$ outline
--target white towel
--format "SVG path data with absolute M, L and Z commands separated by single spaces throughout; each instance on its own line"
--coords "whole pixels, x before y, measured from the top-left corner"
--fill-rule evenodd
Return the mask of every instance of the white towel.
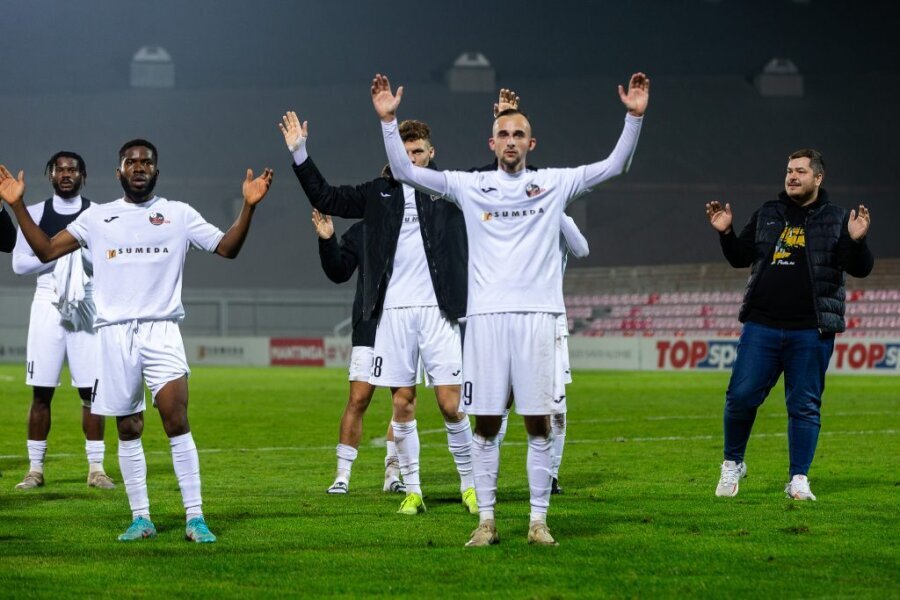
M 53 273 L 59 300 L 53 303 L 60 312 L 63 326 L 69 331 L 92 331 L 96 309 L 94 304 L 90 287 L 90 277 L 84 268 L 82 252 L 79 251 L 57 259 Z

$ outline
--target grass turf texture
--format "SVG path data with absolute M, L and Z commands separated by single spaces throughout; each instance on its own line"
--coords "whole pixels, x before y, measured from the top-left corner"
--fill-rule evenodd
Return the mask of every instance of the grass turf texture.
M 458 482 L 433 394 L 420 386 L 419 426 L 427 513 L 413 518 L 395 514 L 402 497 L 381 492 L 384 449 L 373 442 L 383 437 L 390 411 L 387 391 L 379 390 L 370 409 L 348 496 L 326 496 L 334 472 L 337 425 L 348 393 L 344 370 L 196 368 L 191 379 L 190 417 L 200 454 L 205 514 L 220 542 L 205 547 L 183 541 L 184 517 L 168 445 L 155 410 L 148 411 L 144 437 L 152 515 L 160 537 L 126 545 L 114 539 L 131 522 L 117 461 L 114 423 L 107 421 L 107 469 L 119 486 L 113 491 L 88 489 L 77 399 L 67 384 L 56 392 L 44 488 L 26 493 L 12 489 L 26 472 L 25 425 L 30 396 L 20 366 L 0 367 L 0 470 L 0 595 L 7 597 L 219 597 L 338 596 L 645 597 L 896 597 L 900 588 L 898 546 L 899 378 L 829 376 L 824 404 L 824 426 L 810 480 L 818 503 L 784 500 L 783 487 L 787 479 L 786 420 L 781 385 L 761 409 L 748 450 L 749 477 L 733 500 L 713 497 L 721 459 L 721 413 L 727 375 L 687 373 L 577 373 L 571 388 L 567 444 L 560 478 L 566 494 L 553 497 L 549 521 L 559 548 L 527 546 L 528 499 L 522 419 L 514 416 L 502 454 L 497 516 L 501 545 L 478 550 L 462 547 L 478 520 L 459 503 Z

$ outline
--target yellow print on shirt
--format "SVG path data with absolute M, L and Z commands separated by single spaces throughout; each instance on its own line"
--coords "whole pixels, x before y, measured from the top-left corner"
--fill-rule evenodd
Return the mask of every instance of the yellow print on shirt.
M 793 260 L 790 260 L 793 250 L 805 247 L 805 232 L 803 226 L 787 226 L 783 231 L 775 247 L 772 264 L 787 265 L 791 265 L 795 264 Z

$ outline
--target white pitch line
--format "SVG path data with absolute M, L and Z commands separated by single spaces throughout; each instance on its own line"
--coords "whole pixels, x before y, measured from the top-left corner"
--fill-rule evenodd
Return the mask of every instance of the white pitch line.
M 566 444 L 596 444 L 638 442 L 697 441 L 704 441 L 720 439 L 721 435 L 699 435 L 695 436 L 630 437 L 617 437 L 602 439 L 567 439 Z M 334 445 L 326 446 L 291 446 L 248 448 L 213 448 L 199 449 L 198 452 L 202 454 L 265 452 L 307 452 L 334 451 Z M 819 436 L 897 435 L 900 430 L 892 429 L 876 430 L 824 431 Z M 761 438 L 781 438 L 786 437 L 788 433 L 757 433 L 752 437 Z M 55 453 L 46 455 L 53 458 L 67 458 L 83 456 L 83 453 Z M 0 459 L 15 459 L 24 458 L 24 454 L 0 455 Z M 504 441 L 504 446 L 526 446 L 527 442 Z M 170 450 L 144 452 L 148 455 L 170 455 Z M 422 444 L 420 448 L 441 448 L 446 444 Z
M 721 421 L 722 417 L 721 414 L 711 414 L 700 415 L 666 415 L 642 417 L 637 419 L 632 418 L 628 419 L 619 417 L 615 418 L 606 418 L 570 420 L 569 423 L 610 423 L 630 421 L 658 421 L 681 420 L 712 420 Z M 897 412 L 887 411 L 873 411 L 869 412 L 847 412 L 825 413 L 822 418 L 841 417 L 876 416 L 894 416 Z M 758 417 L 784 419 L 786 414 L 777 412 L 758 415 Z

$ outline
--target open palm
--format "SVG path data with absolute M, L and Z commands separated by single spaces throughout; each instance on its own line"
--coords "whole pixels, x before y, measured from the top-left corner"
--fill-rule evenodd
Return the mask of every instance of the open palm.
M 390 121 L 395 117 L 397 108 L 400 104 L 403 92 L 403 86 L 398 87 L 396 95 L 392 92 L 390 83 L 387 76 L 376 74 L 371 87 L 371 94 L 374 108 L 379 117 L 385 121 Z
M 0 165 L 0 197 L 11 206 L 21 201 L 24 195 L 25 187 L 24 172 L 19 170 L 18 178 L 14 177 L 4 165 Z
M 248 169 L 246 175 L 242 188 L 243 196 L 245 201 L 252 206 L 258 204 L 265 196 L 271 184 L 273 173 L 272 169 L 266 168 L 260 176 L 254 179 L 252 169 Z

